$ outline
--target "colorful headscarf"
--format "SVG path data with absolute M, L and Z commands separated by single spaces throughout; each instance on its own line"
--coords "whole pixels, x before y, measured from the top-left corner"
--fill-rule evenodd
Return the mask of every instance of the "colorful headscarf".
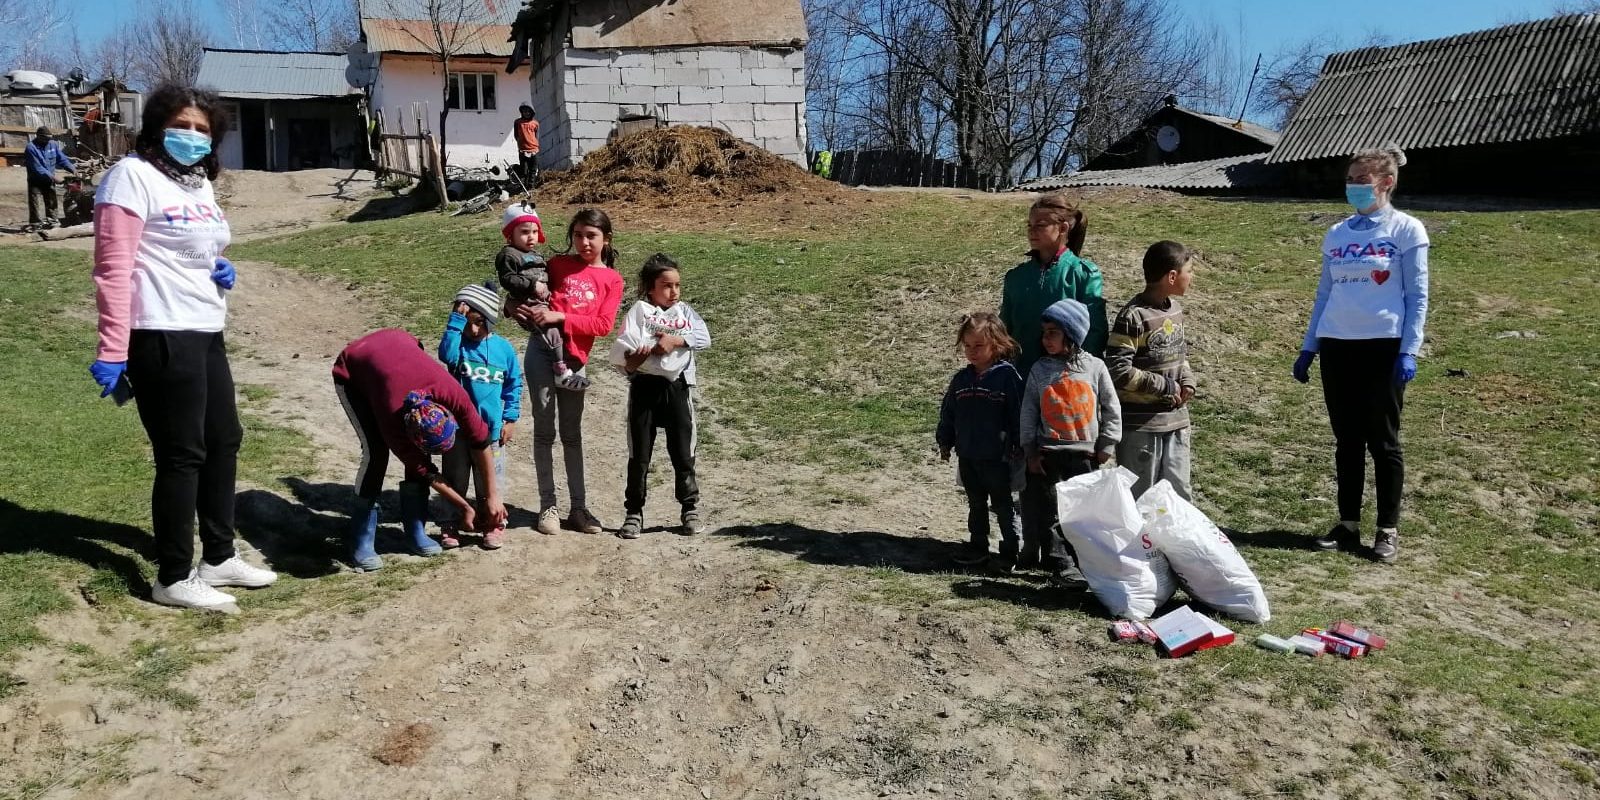
M 450 450 L 455 442 L 457 423 L 450 411 L 432 400 L 428 392 L 412 391 L 406 397 L 402 410 L 406 429 L 414 444 L 426 453 L 437 455 Z

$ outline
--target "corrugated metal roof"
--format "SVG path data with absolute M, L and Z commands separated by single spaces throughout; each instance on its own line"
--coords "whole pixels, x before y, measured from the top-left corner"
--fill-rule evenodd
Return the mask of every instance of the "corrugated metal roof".
M 429 54 L 436 51 L 435 36 L 430 23 L 422 20 L 362 19 L 361 28 L 369 53 Z M 459 46 L 451 55 L 466 56 L 508 57 L 512 51 L 509 25 L 478 25 L 462 26 L 458 34 L 455 26 L 445 25 L 444 29 L 446 40 L 459 42 Z
M 1407 149 L 1524 141 L 1600 132 L 1600 14 L 1565 16 L 1386 48 L 1365 48 L 1331 55 L 1267 161 L 1271 164 L 1347 155 L 1390 140 Z
M 195 85 L 215 90 L 222 97 L 250 99 L 287 99 L 337 97 L 359 93 L 359 89 L 350 85 L 346 75 L 349 64 L 348 55 L 328 53 L 245 51 L 206 48 L 203 53 Z
M 500 25 L 509 26 L 522 8 L 522 0 L 439 0 L 358 0 L 358 12 L 361 20 L 431 20 L 430 7 L 439 14 L 443 22 L 468 22 L 485 25 Z
M 1204 119 L 1213 123 L 1247 135 L 1270 146 L 1276 145 L 1280 138 L 1280 133 L 1247 121 L 1240 121 L 1233 118 L 1189 110 L 1177 106 L 1176 110 Z
M 1178 190 L 1221 190 L 1270 187 L 1280 183 L 1280 172 L 1266 165 L 1267 154 L 1255 154 L 1203 161 L 1115 170 L 1095 170 L 1037 179 L 1016 186 L 1017 191 L 1043 191 L 1071 187 L 1094 186 L 1132 186 Z

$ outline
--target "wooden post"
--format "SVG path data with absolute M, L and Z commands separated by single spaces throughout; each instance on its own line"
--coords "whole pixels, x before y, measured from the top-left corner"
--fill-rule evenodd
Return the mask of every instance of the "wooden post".
M 430 165 L 428 171 L 432 174 L 441 209 L 446 207 L 448 200 L 447 189 L 444 178 L 442 155 L 435 137 L 430 133 L 423 137 L 429 156 Z

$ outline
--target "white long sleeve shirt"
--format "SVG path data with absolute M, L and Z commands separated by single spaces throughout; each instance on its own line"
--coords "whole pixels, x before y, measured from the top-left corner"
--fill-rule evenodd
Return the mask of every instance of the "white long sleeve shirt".
M 638 372 L 661 376 L 673 381 L 682 374 L 686 383 L 692 386 L 697 385 L 695 353 L 711 346 L 711 337 L 705 321 L 686 303 L 681 301 L 664 310 L 645 300 L 639 300 L 631 307 L 624 320 L 622 332 L 617 336 L 610 353 L 610 363 L 623 369 L 628 354 L 645 345 L 654 343 L 662 333 L 682 337 L 688 345 L 665 355 L 653 355 L 639 366 Z

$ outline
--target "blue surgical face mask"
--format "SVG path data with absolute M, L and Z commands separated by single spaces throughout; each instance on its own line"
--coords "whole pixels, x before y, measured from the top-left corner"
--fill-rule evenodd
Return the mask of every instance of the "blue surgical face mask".
M 1376 187 L 1371 184 L 1350 184 L 1346 183 L 1345 189 L 1347 201 L 1359 212 L 1372 207 L 1377 204 Z
M 186 166 L 192 166 L 211 153 L 211 139 L 208 135 L 191 130 L 181 129 L 165 129 L 163 144 L 168 154 L 177 162 Z

